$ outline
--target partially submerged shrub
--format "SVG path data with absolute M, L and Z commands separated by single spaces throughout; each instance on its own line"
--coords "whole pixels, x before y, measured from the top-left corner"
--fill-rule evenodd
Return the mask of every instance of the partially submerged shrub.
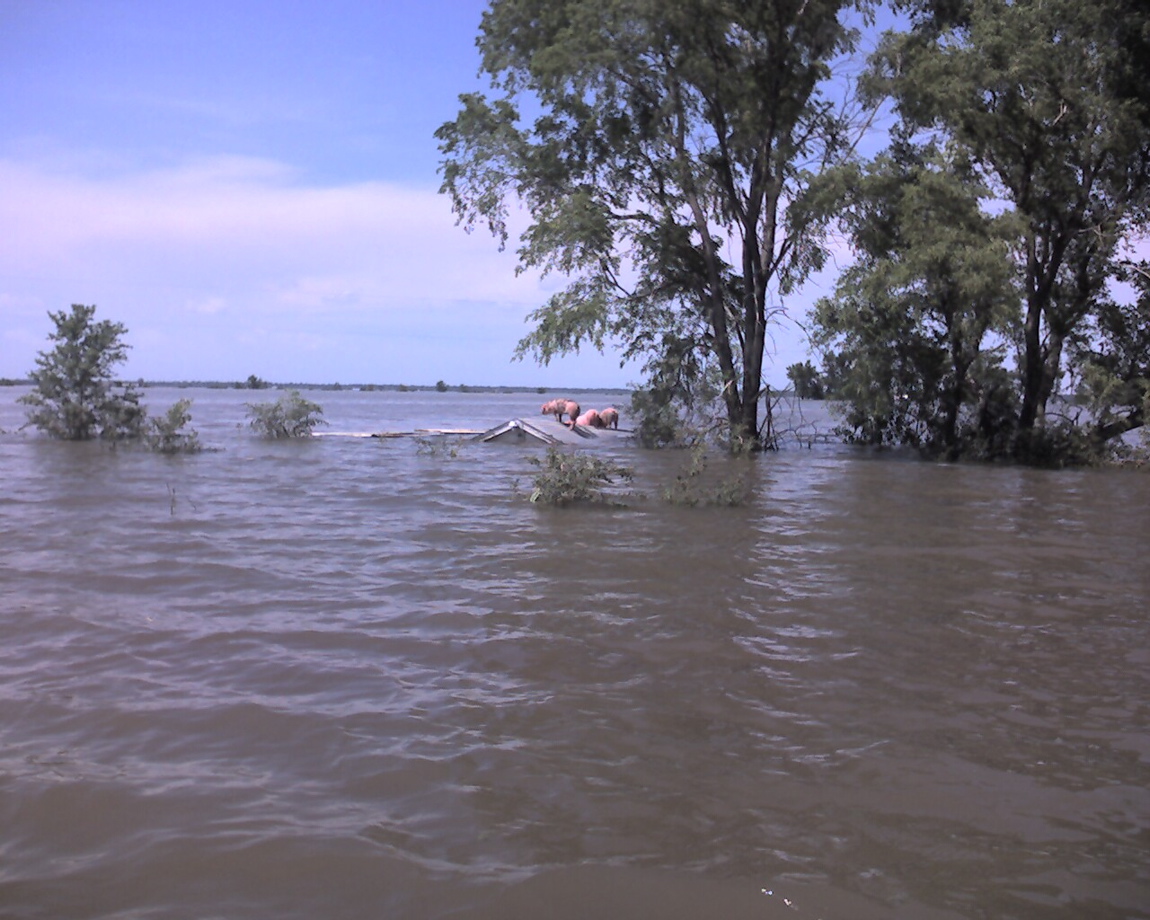
M 327 423 L 322 417 L 323 411 L 320 405 L 300 396 L 298 391 L 292 390 L 274 402 L 246 404 L 250 427 L 264 437 L 274 439 L 308 437 L 312 435 L 315 427 Z
M 190 409 L 192 401 L 184 397 L 171 406 L 163 416 L 149 418 L 144 435 L 144 440 L 149 449 L 165 454 L 188 453 L 198 452 L 203 449 L 198 438 L 198 433 L 193 429 L 185 431 L 184 428 L 191 419 Z
M 1114 457 L 1114 443 L 1092 441 L 1087 428 L 1067 419 L 1050 420 L 1048 415 L 1047 425 L 1016 433 L 1014 443 L 1014 458 L 1027 465 L 1050 468 L 1095 465 L 1107 462 Z
M 581 453 L 569 453 L 551 447 L 543 459 L 531 458 L 531 462 L 539 469 L 533 480 L 533 490 L 528 498 L 531 502 L 559 506 L 564 506 L 576 503 L 616 503 L 604 489 L 617 481 L 632 482 L 633 471 L 613 462 Z
M 700 445 L 692 449 L 689 461 L 671 484 L 663 490 L 663 497 L 669 504 L 684 506 L 720 506 L 731 507 L 743 505 L 748 500 L 749 492 L 744 475 L 739 475 L 717 479 L 708 475 L 708 465 L 706 453 Z
M 414 438 L 417 453 L 422 456 L 437 458 L 457 459 L 464 443 L 461 438 L 431 437 L 418 436 Z

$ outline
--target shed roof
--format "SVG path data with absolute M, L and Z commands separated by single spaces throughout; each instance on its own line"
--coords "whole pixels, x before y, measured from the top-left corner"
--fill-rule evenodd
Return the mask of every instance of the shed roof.
M 610 429 L 597 429 L 584 426 L 577 426 L 573 429 L 549 417 L 529 421 L 519 418 L 514 418 L 492 428 L 477 436 L 476 440 L 484 442 L 509 443 L 523 443 L 532 442 L 553 445 L 561 444 L 584 445 L 592 444 L 602 439 L 613 440 L 626 435 L 627 432 Z

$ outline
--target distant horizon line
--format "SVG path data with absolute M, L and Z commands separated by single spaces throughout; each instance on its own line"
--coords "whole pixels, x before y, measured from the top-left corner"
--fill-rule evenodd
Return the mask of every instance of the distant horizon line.
M 259 378 L 257 384 L 253 385 L 247 380 L 148 380 L 144 378 L 131 379 L 116 379 L 115 384 L 134 384 L 142 388 L 175 388 L 232 389 L 247 390 L 300 389 L 333 391 L 348 390 L 360 391 L 435 392 L 521 392 L 544 393 L 551 391 L 629 393 L 635 392 L 633 387 L 566 387 L 527 385 L 448 384 L 441 381 L 435 384 L 408 384 L 283 382 L 265 381 Z M 6 387 L 35 385 L 30 377 L 20 378 L 0 378 L 0 386 Z

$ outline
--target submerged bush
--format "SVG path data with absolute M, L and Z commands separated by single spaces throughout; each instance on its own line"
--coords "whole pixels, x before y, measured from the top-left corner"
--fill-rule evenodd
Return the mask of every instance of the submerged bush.
M 543 459 L 531 458 L 531 462 L 539 469 L 533 480 L 533 490 L 528 498 L 532 502 L 564 507 L 574 503 L 616 503 L 604 489 L 618 481 L 631 482 L 633 478 L 632 470 L 609 461 L 579 453 L 568 453 L 551 447 Z
M 190 408 L 192 403 L 191 399 L 183 398 L 172 405 L 163 416 L 150 418 L 143 436 L 145 444 L 152 450 L 165 454 L 194 453 L 203 449 L 199 441 L 198 434 L 193 428 L 185 432 L 184 428 L 191 419 Z
M 459 438 L 450 439 L 442 436 L 434 438 L 417 436 L 414 440 L 416 445 L 416 450 L 419 455 L 428 457 L 453 459 L 457 459 L 463 446 L 463 439 Z
M 315 427 L 327 423 L 322 417 L 323 411 L 321 406 L 300 396 L 298 391 L 292 390 L 274 402 L 246 404 L 250 427 L 264 437 L 274 439 L 308 437 L 312 435 Z
M 678 473 L 674 481 L 663 490 L 663 499 L 670 504 L 682 506 L 718 506 L 733 507 L 745 504 L 750 494 L 744 476 L 740 475 L 718 479 L 707 475 L 708 463 L 706 454 L 701 445 L 691 450 L 690 458 L 683 470 Z

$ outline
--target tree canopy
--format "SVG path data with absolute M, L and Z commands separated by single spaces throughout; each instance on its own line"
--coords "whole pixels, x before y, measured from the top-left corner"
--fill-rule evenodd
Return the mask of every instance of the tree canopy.
M 1009 248 L 1016 224 L 1011 214 L 992 217 L 981 208 L 990 193 L 972 172 L 971 164 L 930 146 L 920 147 L 902 140 L 866 166 L 853 166 L 830 177 L 842 206 L 841 219 L 855 243 L 856 261 L 840 276 L 834 296 L 818 302 L 815 313 L 816 338 L 823 347 L 836 352 L 842 366 L 837 395 L 848 400 L 847 423 L 852 439 L 865 442 L 910 444 L 934 455 L 959 456 L 962 443 L 981 442 L 983 454 L 997 450 L 1000 403 L 1008 397 L 1002 365 L 1005 347 L 1014 330 L 1014 306 L 1018 300 Z
M 451 195 L 456 215 L 469 228 L 483 224 L 505 244 L 511 234 L 510 208 L 519 201 L 530 213 L 530 223 L 518 239 L 519 266 L 564 276 L 566 286 L 531 315 L 534 326 L 517 351 L 542 359 L 615 339 L 624 345 L 624 358 L 642 357 L 652 384 L 668 392 L 685 392 L 713 373 L 734 443 L 758 444 L 767 326 L 785 295 L 824 263 L 820 216 L 802 204 L 809 176 L 841 157 L 848 146 L 846 119 L 824 92 L 832 62 L 852 49 L 856 35 L 846 22 L 848 12 L 866 4 L 841 0 L 494 0 L 483 18 L 477 42 L 492 93 L 464 95 L 459 115 L 436 132 L 444 155 L 442 190 Z
M 801 363 L 797 362 L 787 367 L 786 375 L 792 386 L 795 397 L 801 399 L 813 399 L 820 400 L 825 398 L 825 386 L 818 369 L 808 360 Z
M 875 162 L 866 181 L 874 194 L 870 217 L 890 216 L 901 240 L 873 246 L 875 234 L 886 232 L 888 221 L 856 223 L 849 229 L 861 262 L 841 279 L 835 298 L 821 305 L 816 319 L 824 346 L 846 348 L 858 361 L 851 373 L 880 403 L 854 392 L 852 430 L 870 439 L 920 444 L 931 413 L 943 414 L 952 433 L 955 406 L 968 417 L 967 437 L 936 431 L 925 440 L 952 455 L 966 451 L 1039 459 L 1047 453 L 1053 427 L 1047 420 L 1048 403 L 1063 388 L 1068 346 L 1093 331 L 1095 344 L 1104 341 L 1119 316 L 1108 308 L 1112 283 L 1121 274 L 1125 247 L 1145 232 L 1150 196 L 1150 21 L 1139 3 L 1123 0 L 1084 4 L 1061 0 L 952 0 L 915 0 L 900 5 L 910 14 L 911 28 L 887 34 L 874 60 L 870 90 L 892 99 L 900 119 L 895 146 L 944 154 L 947 164 L 909 170 L 884 192 L 873 183 L 893 161 Z M 964 383 L 959 352 L 943 356 L 944 342 L 959 333 L 971 357 L 985 331 L 996 331 L 1013 349 L 1010 380 L 984 362 Z M 892 366 L 917 349 L 908 366 L 919 392 L 920 419 L 905 427 L 883 430 L 890 403 L 902 396 L 891 375 Z M 985 261 L 998 241 L 1008 242 L 1016 294 L 990 311 L 970 285 L 1002 286 L 998 266 Z M 954 180 L 981 199 L 974 212 L 961 196 L 927 214 L 907 203 Z M 1110 409 L 1101 410 L 1111 434 L 1141 422 L 1131 403 L 1120 420 Z M 1090 352 L 1098 369 L 1099 351 L 1077 349 L 1070 357 L 1078 360 Z M 945 330 L 956 306 L 967 318 Z M 940 246 L 951 255 L 941 264 L 929 254 Z M 869 362 L 877 369 L 872 376 L 859 366 Z M 975 254 L 984 267 L 962 261 Z M 991 445 L 988 426 L 998 431 Z
M 1136 293 L 1135 299 L 1122 301 L 1109 297 L 1105 298 L 1091 317 L 1088 326 L 1077 335 L 1072 345 L 1072 360 L 1080 375 L 1080 391 L 1087 401 L 1093 417 L 1091 435 L 1097 442 L 1105 442 L 1116 435 L 1145 424 L 1150 414 L 1150 263 L 1123 263 L 1118 279 L 1130 284 Z

